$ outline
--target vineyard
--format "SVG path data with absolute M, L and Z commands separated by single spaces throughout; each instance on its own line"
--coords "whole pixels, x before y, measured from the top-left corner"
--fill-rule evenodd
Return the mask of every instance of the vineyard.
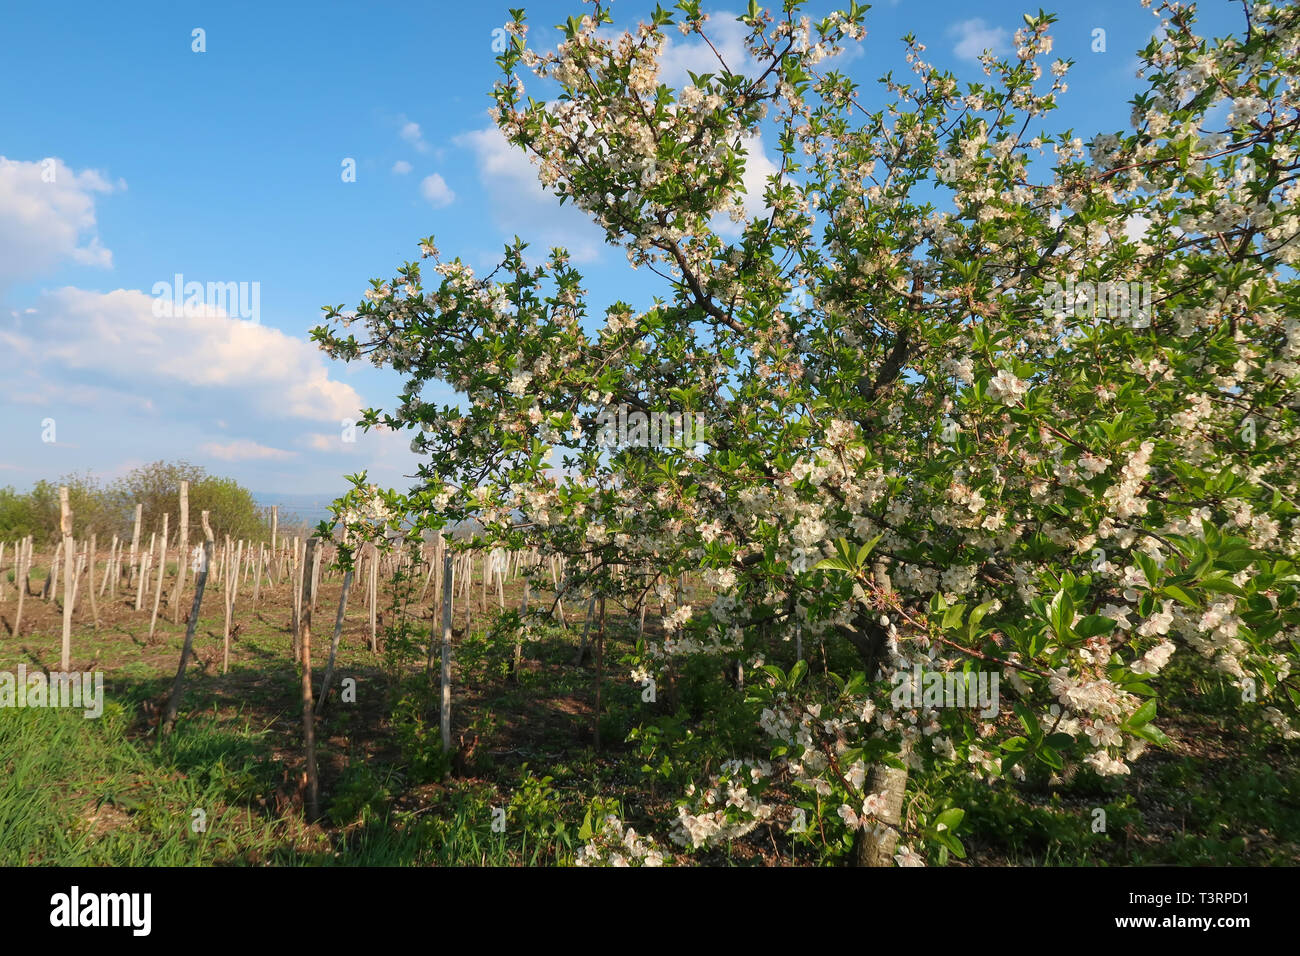
M 743 670 L 685 671 L 662 688 L 627 668 L 641 642 L 663 636 L 659 622 L 674 606 L 713 599 L 696 580 L 676 580 L 666 607 L 650 592 L 641 604 L 579 600 L 566 609 L 559 590 L 566 566 L 530 553 L 477 548 L 471 535 L 402 552 L 362 549 L 348 572 L 337 567 L 337 547 L 307 548 L 303 537 L 222 543 L 205 574 L 201 546 L 177 560 L 182 533 L 147 545 L 111 541 L 106 551 L 68 537 L 72 577 L 62 570 L 63 547 L 39 556 L 26 538 L 0 551 L 0 622 L 9 636 L 0 649 L 0 672 L 104 672 L 96 720 L 72 710 L 15 709 L 0 728 L 0 757 L 11 770 L 0 790 L 0 850 L 5 864 L 542 865 L 575 863 L 595 821 L 611 812 L 649 831 L 673 815 L 672 787 L 717 733 L 744 736 L 744 714 L 726 701 L 744 681 Z M 1300 841 L 1292 810 L 1295 758 L 1274 746 L 1246 746 L 1231 732 L 1232 690 L 1221 681 L 1189 685 L 1168 752 L 1142 764 L 1138 785 L 1121 789 L 1070 776 L 1037 791 L 991 795 L 967 784 L 980 832 L 965 846 L 969 865 L 1294 864 Z M 774 830 L 738 839 L 721 852 L 679 861 L 730 865 L 814 865 L 827 859 Z M 172 734 L 159 742 L 183 648 L 191 648 Z M 317 795 L 312 797 L 302 707 L 311 706 Z M 686 749 L 653 725 L 664 718 L 691 723 Z M 62 661 L 63 607 L 69 607 L 70 657 Z M 810 667 L 825 668 L 827 648 L 808 646 Z M 304 654 L 311 655 L 311 681 L 302 681 Z M 954 780 L 935 778 L 932 785 L 953 793 Z
M 1300 5 L 1249 0 L 1205 10 L 1172 0 L 1065 14 L 954 10 L 941 28 L 866 41 L 869 24 L 925 19 L 904 8 L 824 10 L 807 0 L 710 13 L 696 0 L 628 12 L 595 0 L 553 26 L 520 8 L 485 31 L 476 9 L 439 11 L 479 44 L 439 31 L 450 64 L 384 22 L 393 49 L 318 102 L 360 32 L 351 27 L 292 68 L 307 116 L 350 116 L 350 133 L 300 132 L 265 73 L 267 29 L 194 31 L 174 74 L 235 116 L 240 81 L 280 154 L 187 178 L 151 165 L 146 187 L 204 197 L 191 242 L 150 265 L 168 278 L 106 293 L 69 286 L 11 310 L 0 343 L 15 356 L 15 488 L 0 489 L 0 865 L 115 866 L 836 867 L 929 869 L 934 882 L 973 867 L 1295 866 L 1300 855 Z M 62 217 L 12 286 L 24 296 L 62 266 L 114 268 L 95 234 L 94 203 L 125 192 L 110 176 L 0 158 L 0 224 Z M 1094 919 L 1155 918 L 1139 907 L 1191 904 L 1192 883 L 1091 899 Z M 179 263 L 228 255 L 268 274 L 258 281 L 185 282 Z M 296 523 L 246 488 L 322 503 L 343 486 L 316 527 Z M 1057 920 L 1038 889 L 1003 893 L 1010 916 Z M 76 928 L 80 883 L 51 900 L 51 926 Z M 1242 885 L 1200 882 L 1216 905 L 1246 904 Z M 425 60 L 438 95 L 411 92 Z M 180 451 L 206 465 L 139 462 Z M 1058 896 L 1091 897 L 1081 876 Z

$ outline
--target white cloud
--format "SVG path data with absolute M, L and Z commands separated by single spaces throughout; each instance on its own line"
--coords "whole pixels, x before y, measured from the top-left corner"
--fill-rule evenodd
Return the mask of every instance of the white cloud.
M 393 165 L 391 170 L 393 174 L 402 175 L 409 174 L 413 168 L 409 162 L 402 160 L 398 160 Z
M 341 431 L 332 433 L 312 433 L 304 437 L 304 441 L 307 447 L 317 451 L 334 451 L 347 445 L 342 440 Z
M 294 457 L 294 453 L 262 445 L 252 440 L 240 439 L 225 444 L 209 442 L 200 446 L 200 451 L 214 458 L 225 461 L 268 460 L 282 460 Z
M 244 425 L 249 418 L 276 420 L 291 418 L 333 422 L 355 415 L 363 402 L 353 387 L 331 380 L 322 354 L 312 342 L 289 336 L 278 329 L 226 316 L 214 308 L 197 315 L 155 316 L 153 298 L 142 291 L 119 289 L 105 294 L 68 287 L 41 296 L 34 310 L 0 325 L 0 340 L 22 357 L 24 368 L 40 373 L 42 380 L 53 380 L 49 390 L 62 396 L 64 383 L 118 390 L 147 396 L 161 408 L 177 415 L 184 409 L 203 409 Z
M 447 184 L 441 175 L 433 173 L 423 179 L 420 186 L 421 194 L 434 208 L 441 208 L 449 205 L 455 200 L 455 193 Z
M 761 133 L 743 138 L 742 143 L 747 155 L 742 181 L 746 190 L 745 209 L 748 216 L 752 217 L 764 213 L 768 208 L 763 199 L 769 177 L 778 173 L 780 167 L 765 154 Z
M 598 258 L 603 244 L 603 231 L 584 213 L 571 204 L 560 206 L 558 198 L 544 188 L 538 179 L 537 168 L 523 151 L 511 145 L 496 126 L 459 135 L 453 141 L 458 147 L 470 149 L 475 155 L 481 183 L 484 187 L 495 223 L 507 235 L 516 235 L 535 244 L 566 247 L 576 263 L 590 262 Z
M 776 174 L 780 167 L 765 154 L 761 133 L 742 138 L 742 145 L 747 155 L 742 180 L 745 190 L 744 207 L 747 220 L 762 215 L 770 215 L 770 210 L 763 199 L 769 177 Z M 710 223 L 714 231 L 723 236 L 733 238 L 740 235 L 743 225 L 734 222 L 725 213 L 714 216 Z
M 95 193 L 107 194 L 126 187 L 124 183 L 111 184 L 98 172 L 87 169 L 78 174 L 57 158 L 28 162 L 0 157 L 0 289 L 9 282 L 31 279 L 51 271 L 65 261 L 110 268 L 113 254 L 101 244 L 96 232 Z
M 1001 55 L 1009 51 L 1010 31 L 1003 27 L 990 26 L 983 18 L 976 17 L 958 22 L 949 27 L 947 34 L 949 38 L 954 39 L 953 53 L 961 59 L 976 60 L 987 49 Z
M 399 131 L 401 138 L 412 145 L 418 151 L 422 153 L 428 152 L 430 147 L 423 137 L 420 125 L 402 115 L 399 119 L 400 126 Z
M 1127 217 L 1124 226 L 1124 234 L 1130 241 L 1139 242 L 1143 240 L 1151 225 L 1151 220 L 1147 217 L 1139 214 Z

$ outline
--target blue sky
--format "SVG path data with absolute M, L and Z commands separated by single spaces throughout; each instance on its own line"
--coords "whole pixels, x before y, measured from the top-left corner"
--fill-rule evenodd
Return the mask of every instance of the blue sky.
M 186 459 L 262 492 L 341 493 L 343 475 L 366 469 L 383 484 L 405 487 L 415 463 L 404 436 L 372 433 L 344 442 L 342 421 L 368 405 L 391 406 L 401 381 L 390 372 L 329 361 L 307 340 L 326 303 L 355 307 L 372 276 L 390 277 L 401 262 L 418 257 L 417 239 L 433 233 L 444 256 L 489 269 L 504 242 L 516 233 L 539 250 L 562 243 L 572 250 L 597 306 L 621 297 L 645 306 L 656 289 L 571 208 L 560 209 L 539 190 L 527 161 L 496 137 L 486 114 L 496 76 L 491 33 L 507 19 L 506 3 L 76 3 L 8 5 L 0 32 L 0 453 L 0 484 L 26 488 L 39 479 L 88 470 L 105 481 L 148 461 Z M 1076 60 L 1068 94 L 1051 127 L 1072 126 L 1080 136 L 1127 127 L 1137 51 L 1157 24 L 1137 2 L 1070 3 L 1054 29 L 1054 55 Z M 889 67 L 904 73 L 899 36 L 912 31 L 928 46 L 927 57 L 972 81 L 981 77 L 973 57 L 987 44 L 1006 52 L 1029 4 L 882 1 L 867 14 L 867 41 L 841 68 L 866 84 Z M 180 273 L 187 281 L 259 284 L 258 322 L 222 315 L 157 317 L 152 290 Z M 1219 35 L 1238 28 L 1240 4 L 1213 0 L 1202 5 L 1202 32 Z M 535 45 L 582 3 L 527 5 Z M 679 39 L 669 51 L 673 70 L 701 69 L 703 49 Z M 648 15 L 654 3 L 618 2 L 614 8 L 618 27 Z M 740 3 L 706 5 L 724 39 Z M 1106 53 L 1091 51 L 1095 28 L 1106 30 Z M 205 52 L 194 52 L 194 29 L 203 29 Z M 346 160 L 355 160 L 355 182 L 343 181 Z

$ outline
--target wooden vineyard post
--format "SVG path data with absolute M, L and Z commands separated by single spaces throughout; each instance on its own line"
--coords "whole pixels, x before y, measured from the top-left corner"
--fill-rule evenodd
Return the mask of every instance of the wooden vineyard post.
M 186 668 L 192 651 L 193 639 L 198 622 L 201 604 L 213 555 L 213 535 L 208 522 L 208 511 L 201 511 L 201 523 L 206 537 L 196 571 L 195 592 L 177 673 L 174 679 L 167 706 L 160 724 L 159 739 L 173 729 L 177 715 L 182 693 Z M 182 551 L 180 564 L 184 564 L 187 552 Z
M 435 545 L 433 557 L 431 561 L 431 571 L 434 575 L 434 606 L 440 609 L 442 600 L 443 586 L 442 561 L 444 550 L 443 537 L 439 535 Z
M 464 600 L 465 614 L 465 627 L 464 636 L 467 637 L 471 634 L 473 601 L 472 586 L 473 562 L 473 552 L 467 551 L 465 557 L 464 586 L 462 590 L 462 596 Z
M 95 566 L 97 537 L 93 532 L 90 536 L 89 546 L 87 579 L 88 591 L 92 613 L 93 623 L 93 628 L 98 631 L 99 621 L 95 583 Z
M 323 548 L 318 546 L 314 559 L 311 565 L 310 600 L 310 609 L 314 613 L 317 597 Z
M 443 586 L 441 664 L 441 688 L 440 724 L 442 743 L 445 752 L 451 749 L 451 647 L 453 604 L 453 554 L 449 547 L 445 550 L 443 562 Z
M 504 596 L 504 580 L 506 573 L 506 559 L 499 557 L 494 568 L 497 586 L 499 603 L 499 609 L 503 611 L 505 607 Z
M 563 629 L 567 631 L 568 627 L 563 607 L 562 592 L 560 584 L 560 574 L 556 557 L 551 555 L 549 563 L 555 596 L 553 615 Z
M 135 610 L 140 611 L 143 606 L 143 598 L 147 588 L 147 578 L 152 566 L 154 545 L 156 541 L 156 532 L 151 534 L 148 552 L 141 555 L 140 571 L 137 582 L 137 593 Z
M 85 566 L 85 555 L 81 553 L 76 553 L 76 564 L 73 573 L 72 583 L 71 602 L 74 613 L 77 605 L 77 600 L 79 593 L 79 585 L 82 573 Z
M 424 584 L 416 603 L 422 604 L 429 586 L 433 579 L 436 569 L 436 562 L 434 558 L 430 557 L 426 558 L 426 554 L 425 550 L 427 545 L 422 543 L 420 546 L 420 566 L 427 560 L 429 564 L 429 569 L 425 577 Z
M 278 584 L 279 571 L 275 566 L 275 561 L 277 554 L 278 514 L 278 506 L 271 506 L 271 541 L 270 554 L 272 567 L 271 567 L 273 583 Z
M 163 519 L 160 564 L 156 584 L 154 602 L 152 611 L 149 635 L 149 641 L 153 640 L 159 608 L 163 581 L 165 577 L 169 514 L 164 512 Z
M 70 668 L 73 570 L 72 512 L 69 506 L 69 496 L 67 487 L 63 485 L 60 489 L 60 523 L 64 547 L 64 594 L 62 632 L 61 669 L 66 674 Z
M 108 578 L 109 584 L 109 595 L 110 601 L 115 601 L 118 582 L 120 575 L 120 569 L 122 550 L 124 546 L 124 541 L 118 541 L 115 536 L 115 545 L 111 572 Z
M 142 553 L 140 556 L 139 571 L 135 578 L 135 582 L 137 591 L 134 608 L 137 612 L 142 606 L 143 593 L 146 573 L 149 561 L 149 556 Z
M 136 567 L 141 530 L 143 504 L 137 504 L 134 519 L 134 528 L 131 547 L 129 564 L 127 572 L 128 576 L 127 585 L 131 583 L 132 577 L 136 572 Z
M 57 545 L 54 557 L 51 564 L 51 571 L 41 592 L 42 599 L 48 601 L 53 600 L 58 582 L 58 575 L 65 543 L 61 539 Z
M 27 579 L 24 573 L 27 561 L 27 540 L 25 539 L 19 544 L 18 555 L 18 561 L 15 582 L 18 588 L 18 596 L 14 622 L 11 634 L 16 638 L 19 632 L 25 596 L 28 590 Z
M 256 569 L 254 575 L 254 584 L 253 607 L 255 609 L 260 596 L 261 577 L 263 565 L 264 547 L 263 543 L 259 541 L 256 562 Z
M 173 612 L 173 624 L 179 623 L 179 611 L 189 559 L 189 516 L 188 481 L 181 481 L 179 485 L 179 511 L 178 566 L 176 578 L 170 600 Z
M 311 664 L 311 605 L 310 598 L 311 574 L 308 569 L 304 574 L 301 588 L 300 641 L 302 664 L 302 712 L 304 747 L 306 759 L 307 792 L 306 801 L 308 822 L 314 822 L 318 817 L 318 785 L 314 728 L 314 715 Z M 310 565 L 314 559 L 318 542 L 316 537 L 307 539 L 304 565 Z
M 234 555 L 233 574 L 229 564 L 224 588 L 225 604 L 225 620 L 223 632 L 223 675 L 227 673 L 229 668 L 230 634 L 240 576 L 238 572 L 243 553 L 243 542 L 240 540 Z M 227 535 L 227 551 L 231 545 Z

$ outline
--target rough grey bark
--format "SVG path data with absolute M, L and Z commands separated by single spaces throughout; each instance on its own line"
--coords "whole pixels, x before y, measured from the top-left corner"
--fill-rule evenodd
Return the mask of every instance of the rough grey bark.
M 899 839 L 898 827 L 901 822 L 901 810 L 909 774 L 906 769 L 876 763 L 869 768 L 865 785 L 866 793 L 884 793 L 886 806 L 875 826 L 859 830 L 855 835 L 852 860 L 856 866 L 893 866 L 893 858 Z M 864 608 L 855 621 L 855 627 L 844 632 L 859 653 L 869 678 L 873 677 L 888 653 L 888 631 Z M 877 562 L 873 569 L 873 577 L 877 586 L 887 593 L 893 590 L 884 562 Z M 907 754 L 905 750 L 898 755 L 906 763 Z

